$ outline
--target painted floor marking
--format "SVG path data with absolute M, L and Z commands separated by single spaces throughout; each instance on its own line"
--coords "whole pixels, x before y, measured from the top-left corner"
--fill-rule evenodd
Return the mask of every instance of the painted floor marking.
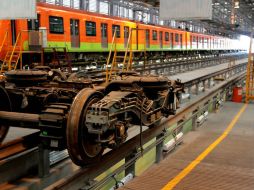
M 246 109 L 247 108 L 247 104 L 245 104 L 237 114 L 225 130 L 220 137 L 219 137 L 205 150 L 193 161 L 184 169 L 174 178 L 166 185 L 161 189 L 164 190 L 170 190 L 172 189 L 179 183 L 204 159 L 223 141 L 228 135 L 232 130 L 236 123 L 239 119 L 242 114 Z

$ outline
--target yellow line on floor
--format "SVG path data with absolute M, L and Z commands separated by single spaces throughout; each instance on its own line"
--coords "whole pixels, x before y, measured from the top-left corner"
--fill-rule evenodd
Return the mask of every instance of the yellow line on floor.
M 247 106 L 247 104 L 245 104 L 237 114 L 225 130 L 222 135 L 215 140 L 208 148 L 204 151 L 193 161 L 183 170 L 173 179 L 166 185 L 161 189 L 164 190 L 170 190 L 172 189 L 186 177 L 201 161 L 208 156 L 208 154 L 212 152 L 228 135 L 232 130 L 236 123 L 239 119 L 241 115 L 245 110 Z

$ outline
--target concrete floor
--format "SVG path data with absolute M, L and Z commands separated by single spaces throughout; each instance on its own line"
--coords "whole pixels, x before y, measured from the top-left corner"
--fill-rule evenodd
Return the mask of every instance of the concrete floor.
M 181 190 L 245 190 L 254 190 L 254 123 L 254 104 L 250 104 L 237 122 L 233 129 L 229 134 L 204 160 L 176 185 L 174 189 Z M 140 176 L 139 176 L 122 188 L 122 190 L 148 190 L 157 190 L 162 188 L 185 168 L 194 160 L 212 143 L 222 134 L 236 114 L 237 114 L 243 105 L 244 104 L 227 102 L 221 110 L 216 114 L 210 114 L 206 123 L 196 131 L 190 133 L 185 136 L 183 145 L 177 149 L 159 164 L 156 164 Z

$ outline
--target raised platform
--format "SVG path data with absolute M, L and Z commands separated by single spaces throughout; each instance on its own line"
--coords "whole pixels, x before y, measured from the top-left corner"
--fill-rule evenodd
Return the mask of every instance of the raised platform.
M 210 67 L 209 67 L 198 69 L 191 71 L 183 73 L 175 74 L 177 75 L 170 76 L 170 79 L 177 80 L 175 79 L 179 79 L 184 83 L 194 80 L 194 79 L 206 76 L 212 73 L 215 73 L 224 69 L 230 68 L 228 67 L 230 66 L 229 64 L 231 63 L 227 62 L 229 63 L 225 63 Z M 235 65 L 243 64 L 248 62 L 248 59 L 244 58 L 236 61 Z
M 254 189 L 254 151 L 253 147 L 254 141 L 254 128 L 253 124 L 254 104 L 249 104 L 245 110 L 242 109 L 244 105 L 230 102 L 227 102 L 219 113 L 210 115 L 207 122 L 200 128 L 197 131 L 191 132 L 185 136 L 183 145 L 173 153 L 167 156 L 161 163 L 150 168 L 143 174 L 125 185 L 121 190 L 140 190 L 177 189 L 181 190 L 185 189 L 192 190 L 234 190 L 242 189 L 250 190 Z M 240 116 L 237 121 L 236 115 Z M 240 115 L 240 110 L 244 112 Z

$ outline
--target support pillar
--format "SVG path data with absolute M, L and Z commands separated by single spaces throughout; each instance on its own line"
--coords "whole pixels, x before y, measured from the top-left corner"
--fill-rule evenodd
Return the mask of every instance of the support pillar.
M 197 116 L 198 110 L 195 110 L 192 112 L 193 113 L 191 114 L 196 116 L 193 116 L 192 121 L 192 131 L 196 131 L 197 125 Z
M 205 92 L 206 88 L 206 81 L 205 80 L 202 82 L 203 86 L 203 92 Z
M 213 98 L 213 112 L 216 112 L 217 110 L 218 104 L 217 100 L 218 102 L 217 97 L 218 96 L 214 97 Z
M 211 79 L 208 79 L 208 87 L 210 90 L 211 86 Z
M 80 0 L 79 3 L 80 9 L 82 10 L 86 10 L 85 7 L 85 0 Z
M 160 163 L 160 162 L 163 158 L 163 154 L 162 156 L 163 150 L 163 141 L 157 145 L 156 148 L 156 163 Z M 159 135 L 156 137 L 156 140 L 160 139 L 165 135 L 163 133 Z
M 198 95 L 199 93 L 199 84 L 198 82 L 195 86 L 195 94 Z
M 129 167 L 125 169 L 125 175 L 127 175 L 131 173 L 131 175 L 132 173 L 134 177 L 135 175 L 135 171 L 136 173 L 135 168 L 135 163 L 137 162 L 133 162 Z M 125 158 L 125 163 L 127 163 L 128 162 L 134 158 L 135 158 L 136 154 L 136 151 L 133 151 L 130 155 Z
M 191 90 L 191 86 L 188 87 L 188 92 L 190 96 L 189 95 L 189 99 L 191 99 L 191 94 L 192 94 Z
M 48 149 L 44 149 L 43 146 L 44 145 L 39 145 L 39 159 L 38 174 L 40 178 L 42 178 L 46 177 L 49 173 L 50 168 L 49 151 Z
M 100 0 L 95 0 L 97 1 L 96 4 L 96 12 L 99 13 L 100 11 Z

